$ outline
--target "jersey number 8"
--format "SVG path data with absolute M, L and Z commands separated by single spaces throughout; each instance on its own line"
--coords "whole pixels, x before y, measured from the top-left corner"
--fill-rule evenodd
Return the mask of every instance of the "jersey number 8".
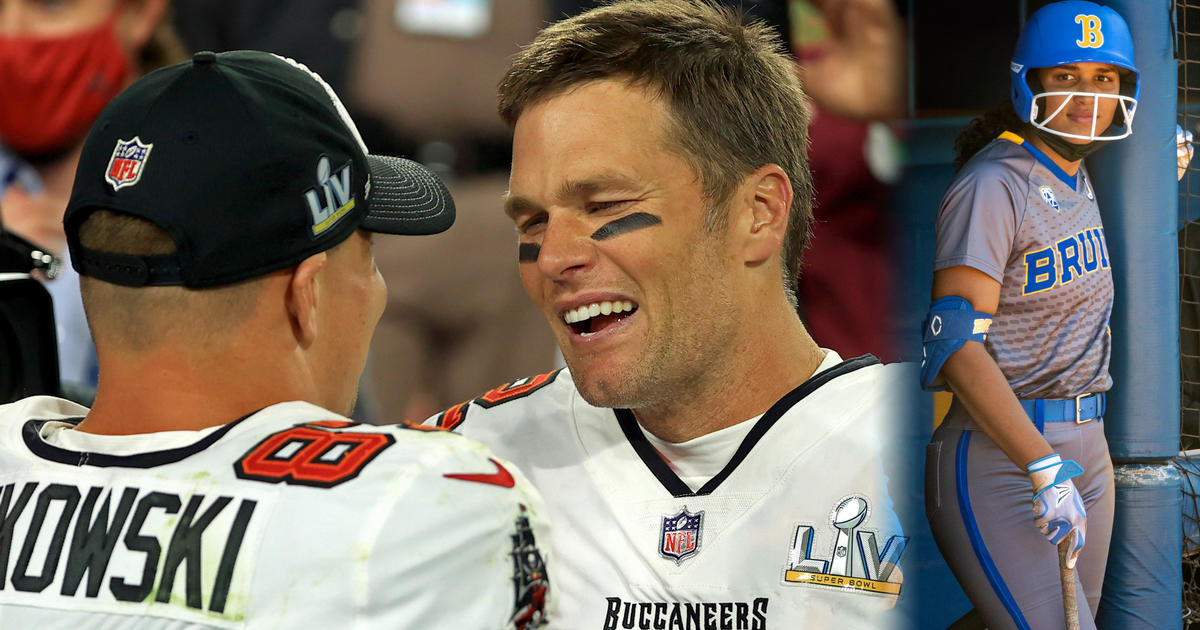
M 340 432 L 328 430 L 354 425 L 344 421 L 326 421 L 298 425 L 271 435 L 245 454 L 234 466 L 238 478 L 274 483 L 285 482 L 289 484 L 322 487 L 332 487 L 356 477 L 364 466 L 384 449 L 394 443 L 394 438 L 386 433 Z

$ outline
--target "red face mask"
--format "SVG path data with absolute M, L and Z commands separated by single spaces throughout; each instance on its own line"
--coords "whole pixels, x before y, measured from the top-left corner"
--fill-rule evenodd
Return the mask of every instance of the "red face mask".
M 114 18 L 110 18 L 96 28 L 67 36 L 45 37 L 0 37 L 0 138 L 1 142 L 19 154 L 30 155 L 52 153 L 66 149 L 84 135 L 104 107 L 123 87 L 129 71 L 129 63 L 113 31 Z

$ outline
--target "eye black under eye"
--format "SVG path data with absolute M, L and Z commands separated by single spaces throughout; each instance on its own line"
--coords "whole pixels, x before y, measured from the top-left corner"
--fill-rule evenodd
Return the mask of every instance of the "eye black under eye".
M 540 245 L 535 243 L 518 243 L 518 260 L 523 263 L 532 262 L 536 262 L 540 254 Z
M 619 235 L 628 232 L 661 224 L 662 220 L 658 216 L 645 212 L 634 212 L 609 221 L 594 232 L 590 237 L 594 240 L 605 240 Z

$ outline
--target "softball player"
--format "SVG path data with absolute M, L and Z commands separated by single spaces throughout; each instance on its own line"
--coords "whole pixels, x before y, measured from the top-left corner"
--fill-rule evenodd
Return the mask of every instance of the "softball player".
M 1056 545 L 1075 532 L 1066 563 L 1078 572 L 1076 587 L 1081 628 L 1094 628 L 1112 527 L 1114 478 L 1102 424 L 1109 373 L 1113 288 L 1109 254 L 1091 179 L 1081 160 L 1092 151 L 1130 134 L 1140 86 L 1128 26 L 1114 10 L 1093 3 L 1074 0 L 1047 5 L 1031 16 L 1019 39 L 1010 67 L 1011 103 L 973 122 L 957 141 L 960 168 L 938 211 L 933 303 L 924 324 L 923 387 L 951 389 L 955 400 L 928 447 L 926 475 L 927 514 L 940 550 L 989 628 L 1060 628 L 1064 621 Z

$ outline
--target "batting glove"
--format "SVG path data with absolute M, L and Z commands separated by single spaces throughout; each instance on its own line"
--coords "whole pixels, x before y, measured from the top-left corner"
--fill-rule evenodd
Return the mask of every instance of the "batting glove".
M 1074 568 L 1077 557 L 1084 545 L 1086 530 L 1086 512 L 1072 478 L 1083 474 L 1083 469 L 1074 460 L 1062 460 L 1059 455 L 1055 454 L 1034 461 L 1025 468 L 1033 483 L 1033 510 L 1037 527 L 1055 546 L 1073 530 L 1077 532 L 1074 547 L 1068 551 L 1067 567 Z
M 1194 154 L 1193 135 L 1191 131 L 1184 131 L 1181 126 L 1177 124 L 1177 179 L 1182 179 Z

